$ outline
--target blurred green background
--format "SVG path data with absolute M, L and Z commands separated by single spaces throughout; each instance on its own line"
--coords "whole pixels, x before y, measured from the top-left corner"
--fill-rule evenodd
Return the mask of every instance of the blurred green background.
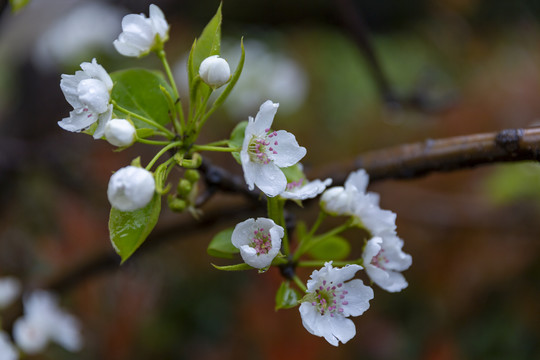
M 381 193 L 381 206 L 397 213 L 398 234 L 405 240 L 404 251 L 413 255 L 413 266 L 404 273 L 410 286 L 399 294 L 389 294 L 376 287 L 370 310 L 355 320 L 357 336 L 337 349 L 304 330 L 297 309 L 274 312 L 274 295 L 281 279 L 278 271 L 229 273 L 217 272 L 209 262 L 221 262 L 206 255 L 206 247 L 214 233 L 247 218 L 245 198 L 229 194 L 215 197 L 203 207 L 204 214 L 229 213 L 190 232 L 177 225 L 191 222 L 189 214 L 178 215 L 164 209 L 153 239 L 160 243 L 122 266 L 105 267 L 62 289 L 64 304 L 83 321 L 86 346 L 80 354 L 70 354 L 56 347 L 34 359 L 377 359 L 540 359 L 540 165 L 529 163 L 491 166 L 400 181 L 390 180 L 374 183 L 369 189 Z M 226 138 L 236 123 L 254 115 L 262 102 L 268 99 L 281 103 L 274 125 L 292 132 L 309 152 L 303 161 L 309 175 L 327 166 L 349 160 L 362 152 L 408 142 L 537 125 L 540 115 L 540 2 L 534 0 L 402 0 L 270 1 L 226 0 L 223 5 L 224 55 L 235 68 L 241 36 L 246 42 L 246 69 L 234 98 L 208 124 L 205 141 Z M 105 194 L 109 175 L 142 152 L 143 161 L 149 161 L 153 150 L 141 145 L 117 154 L 107 142 L 63 131 L 55 124 L 71 111 L 59 88 L 60 73 L 73 73 L 81 62 L 95 58 L 110 72 L 131 66 L 158 67 L 158 60 L 151 56 L 139 60 L 122 57 L 114 52 L 112 42 L 120 32 L 120 19 L 127 13 L 148 13 L 149 0 L 102 1 L 36 0 L 16 15 L 5 9 L 0 18 L 0 275 L 18 275 L 28 288 L 39 287 L 90 260 L 112 253 L 107 230 L 109 205 Z M 164 12 L 172 28 L 166 49 L 180 83 L 184 80 L 183 63 L 191 43 L 214 13 L 219 1 L 154 1 Z M 211 160 L 238 175 L 242 171 L 230 157 L 217 154 Z M 301 211 L 294 208 L 297 218 L 313 222 L 316 203 Z M 389 87 L 381 86 L 369 57 L 374 55 Z M 368 39 L 373 51 L 359 45 L 358 38 Z M 361 33 L 344 16 L 353 14 L 353 24 L 363 24 Z

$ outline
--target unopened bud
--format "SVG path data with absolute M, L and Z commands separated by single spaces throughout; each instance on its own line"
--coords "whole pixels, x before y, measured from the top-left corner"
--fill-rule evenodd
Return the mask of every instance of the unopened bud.
M 185 179 L 186 179 L 192 183 L 193 183 L 197 182 L 200 178 L 200 175 L 198 171 L 193 169 L 189 169 L 185 171 L 184 175 Z
M 132 145 L 135 140 L 136 130 L 134 126 L 128 121 L 124 119 L 111 119 L 107 124 L 105 130 L 105 136 L 108 142 L 116 146 L 120 147 L 124 147 Z
M 132 166 L 128 166 L 120 169 L 111 176 L 109 183 L 107 192 L 109 201 L 113 207 L 121 211 L 133 211 L 145 207 L 151 200 L 154 195 L 155 189 L 155 181 L 152 173 L 142 168 Z
M 172 196 L 168 196 L 168 205 L 171 210 L 177 212 L 183 212 L 187 207 L 187 203 L 185 200 L 181 199 Z
M 220 87 L 229 81 L 231 76 L 230 68 L 227 61 L 217 55 L 213 55 L 203 60 L 200 66 L 199 70 L 199 74 L 202 80 L 208 85 L 214 89 L 216 89 Z
M 178 184 L 177 189 L 178 194 L 184 197 L 188 195 L 191 192 L 192 188 L 192 184 L 189 180 L 185 179 L 181 179 Z

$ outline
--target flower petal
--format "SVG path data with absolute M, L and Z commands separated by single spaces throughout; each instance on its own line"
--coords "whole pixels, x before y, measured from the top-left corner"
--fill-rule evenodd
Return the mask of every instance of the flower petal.
M 276 131 L 277 135 L 271 139 L 271 146 L 277 154 L 269 153 L 268 156 L 278 167 L 286 167 L 294 165 L 300 161 L 305 156 L 307 151 L 304 147 L 300 147 L 293 134 L 283 130 Z
M 280 104 L 268 100 L 262 104 L 256 116 L 253 124 L 251 128 L 252 133 L 259 136 L 265 134 L 266 134 L 267 130 L 271 128 L 275 115 Z M 246 129 L 246 135 L 248 132 L 247 127 Z
M 278 195 L 285 190 L 287 182 L 286 178 L 282 171 L 274 163 L 264 164 L 250 162 L 246 164 L 243 163 L 245 179 L 248 184 L 253 183 L 270 198 Z
M 374 298 L 374 293 L 372 288 L 368 286 L 364 285 L 362 281 L 358 279 L 354 279 L 342 285 L 348 292 L 346 299 L 347 299 L 347 305 L 342 305 L 343 310 L 344 308 L 343 316 L 358 316 L 364 313 L 370 307 L 369 301 Z

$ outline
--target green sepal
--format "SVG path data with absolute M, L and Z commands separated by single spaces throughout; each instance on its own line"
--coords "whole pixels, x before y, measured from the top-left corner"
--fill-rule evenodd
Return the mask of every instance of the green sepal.
M 346 258 L 350 254 L 351 248 L 349 242 L 344 238 L 340 236 L 334 235 L 336 236 L 331 236 L 310 248 L 307 253 L 313 258 L 317 260 L 322 260 L 326 261 L 333 260 L 341 260 Z
M 234 228 L 229 228 L 222 231 L 215 235 L 208 246 L 207 251 L 208 254 L 214 257 L 223 258 L 227 258 L 232 259 L 235 254 L 239 253 L 239 249 L 232 244 L 231 239 Z
M 239 271 L 250 270 L 255 269 L 249 265 L 245 263 L 241 263 L 241 264 L 232 265 L 224 266 L 220 266 L 213 264 L 211 265 L 215 268 L 219 270 L 228 271 Z
M 276 293 L 275 300 L 275 310 L 292 308 L 298 306 L 300 297 L 300 294 L 293 288 L 289 287 L 289 281 L 283 281 L 280 286 Z
M 170 86 L 160 72 L 141 69 L 129 69 L 111 73 L 110 75 L 114 83 L 113 89 L 111 93 L 111 99 L 115 101 L 119 106 L 136 114 L 149 119 L 161 125 L 167 125 L 171 120 L 169 114 L 169 101 L 161 88 L 165 88 L 170 93 L 172 93 Z M 147 128 L 152 126 L 136 118 L 130 118 L 136 128 Z M 114 114 L 119 118 L 126 118 L 126 114 L 114 107 Z
M 248 124 L 248 121 L 242 121 L 236 125 L 231 134 L 228 144 L 229 148 L 242 148 L 245 135 L 245 130 Z M 231 154 L 239 164 L 241 164 L 240 153 L 238 152 L 232 152 Z
M 115 250 L 121 256 L 121 263 L 123 263 L 141 246 L 155 226 L 158 220 L 161 208 L 161 197 L 156 192 L 148 205 L 138 210 L 125 212 L 114 208 L 111 209 L 109 220 L 109 230 L 111 242 Z

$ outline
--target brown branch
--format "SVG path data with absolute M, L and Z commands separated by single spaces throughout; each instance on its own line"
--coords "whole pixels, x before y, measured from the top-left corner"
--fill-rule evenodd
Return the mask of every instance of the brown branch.
M 540 128 L 529 128 L 525 129 L 508 129 L 496 132 L 453 137 L 435 140 L 429 139 L 422 142 L 403 145 L 364 153 L 355 160 L 353 164 L 349 164 L 349 170 L 363 168 L 369 173 L 371 181 L 394 178 L 395 179 L 414 178 L 422 176 L 432 172 L 443 172 L 480 166 L 501 162 L 510 162 L 530 160 L 540 160 Z

